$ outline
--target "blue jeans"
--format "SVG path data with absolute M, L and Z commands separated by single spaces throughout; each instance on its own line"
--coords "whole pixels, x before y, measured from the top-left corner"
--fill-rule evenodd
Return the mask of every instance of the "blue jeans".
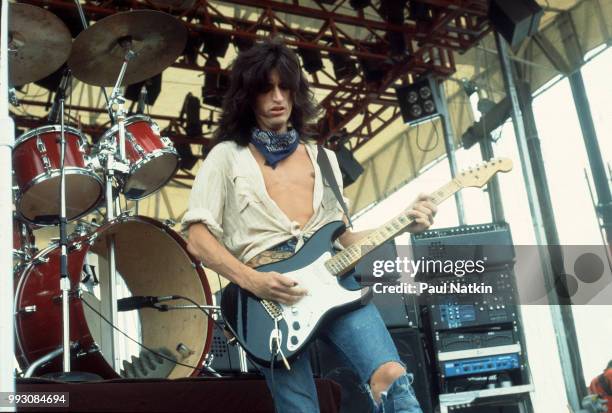
M 388 362 L 396 362 L 406 366 L 401 361 L 396 348 L 386 327 L 376 307 L 371 302 L 339 317 L 327 325 L 324 331 L 320 331 L 320 337 L 329 343 L 337 352 L 347 365 L 357 373 L 362 385 L 363 391 L 370 395 L 372 412 L 381 413 L 423 413 L 411 386 L 413 375 L 408 373 L 397 379 L 386 392 L 382 392 L 380 406 L 375 403 L 368 385 L 370 378 L 377 368 Z M 270 368 L 258 366 L 265 378 L 273 397 L 277 413 L 315 413 L 319 412 L 317 395 L 308 353 L 305 351 L 291 363 L 291 370 L 280 367 L 274 369 L 272 382 L 272 372 Z M 277 250 L 290 250 L 291 242 L 278 246 Z

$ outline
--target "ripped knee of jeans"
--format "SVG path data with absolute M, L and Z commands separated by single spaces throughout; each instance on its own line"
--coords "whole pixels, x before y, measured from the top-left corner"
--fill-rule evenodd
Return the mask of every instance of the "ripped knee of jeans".
M 380 401 L 378 404 L 374 399 L 370 387 L 366 385 L 369 392 L 373 407 L 372 410 L 375 413 L 422 413 L 419 403 L 417 399 L 412 385 L 414 378 L 413 373 L 406 373 L 395 380 L 389 388 L 385 391 L 381 392 L 380 397 Z

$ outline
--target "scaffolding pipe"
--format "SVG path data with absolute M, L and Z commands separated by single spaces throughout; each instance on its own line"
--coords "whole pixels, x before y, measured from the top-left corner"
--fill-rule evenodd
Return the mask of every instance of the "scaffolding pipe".
M 454 136 L 447 103 L 445 90 L 443 82 L 439 82 L 438 87 L 432 87 L 434 95 L 436 96 L 437 104 L 439 111 L 443 128 L 444 141 L 452 179 L 456 177 L 458 173 L 457 161 L 456 161 L 454 141 Z M 461 191 L 457 191 L 454 195 L 459 225 L 462 226 L 466 225 L 465 214 L 462 194 Z
M 12 189 L 12 150 L 14 143 L 14 123 L 9 114 L 8 37 L 9 9 L 7 1 L 1 1 L 0 32 L 0 129 L 3 133 L 0 133 L 0 228 L 4 229 L 0 233 L 0 275 L 2 288 L 0 290 L 0 390 L 3 394 L 15 392 L 14 363 L 14 321 L 13 286 L 12 247 L 13 219 L 12 212 L 13 208 Z M 0 407 L 0 411 L 15 411 L 15 407 Z
M 597 198 L 597 214 L 601 218 L 606 237 L 608 247 L 612 246 L 612 197 L 609 182 L 598 142 L 597 136 L 581 71 L 577 70 L 568 77 L 585 145 Z
M 541 204 L 546 202 L 550 207 L 550 199 L 545 199 L 548 191 L 543 164 L 541 156 L 531 159 L 525 124 L 515 83 L 516 78 L 508 56 L 507 45 L 504 39 L 496 33 L 495 38 L 500 58 L 500 63 L 507 93 L 511 100 L 513 125 L 525 183 L 528 201 L 533 223 L 536 240 L 541 261 L 542 270 L 547 291 L 553 326 L 555 333 L 568 401 L 573 411 L 578 411 L 581 407 L 580 401 L 585 394 L 585 387 L 576 335 L 571 310 L 571 300 L 559 295 L 557 291 L 557 279 L 553 267 L 553 263 L 548 246 L 553 243 L 547 236 Z M 556 233 L 553 222 L 547 222 L 554 227 L 549 229 L 548 235 Z M 537 183 L 534 174 L 536 167 L 541 175 Z M 552 209 L 547 214 L 553 215 Z M 554 257 L 556 261 L 561 257 Z M 558 262 L 554 264 L 558 268 Z
M 505 222 L 505 217 L 499 182 L 497 175 L 494 175 L 487 185 L 487 191 L 489 199 L 491 214 L 491 221 L 495 223 L 500 223 Z M 490 133 L 484 136 L 480 143 L 481 155 L 484 161 L 488 161 L 495 157 Z

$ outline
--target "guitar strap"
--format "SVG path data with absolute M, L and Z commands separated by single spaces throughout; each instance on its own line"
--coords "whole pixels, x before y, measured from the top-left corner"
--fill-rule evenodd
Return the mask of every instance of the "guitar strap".
M 322 145 L 317 145 L 318 151 L 317 158 L 317 162 L 319 166 L 322 173 L 323 178 L 328 183 L 332 190 L 336 198 L 340 204 L 351 228 L 353 227 L 351 219 L 348 210 L 347 206 L 344 200 L 337 181 L 333 172 L 329 158 Z

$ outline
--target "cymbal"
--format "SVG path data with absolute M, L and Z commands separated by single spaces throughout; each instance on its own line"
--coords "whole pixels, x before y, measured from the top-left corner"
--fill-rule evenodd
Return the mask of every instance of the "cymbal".
M 62 21 L 52 13 L 42 8 L 22 3 L 9 3 L 9 69 L 10 83 L 15 86 L 39 80 L 49 75 L 59 68 L 68 58 L 72 45 L 72 38 L 68 29 Z
M 183 51 L 187 40 L 187 30 L 180 20 L 166 13 L 152 10 L 135 10 L 111 15 L 97 22 L 78 35 L 74 42 L 68 62 L 74 76 L 85 83 L 100 86 L 115 86 L 126 52 L 125 45 L 129 43 L 131 48 L 136 54 L 129 62 L 122 85 L 128 85 L 142 81 L 158 74 L 173 63 Z

